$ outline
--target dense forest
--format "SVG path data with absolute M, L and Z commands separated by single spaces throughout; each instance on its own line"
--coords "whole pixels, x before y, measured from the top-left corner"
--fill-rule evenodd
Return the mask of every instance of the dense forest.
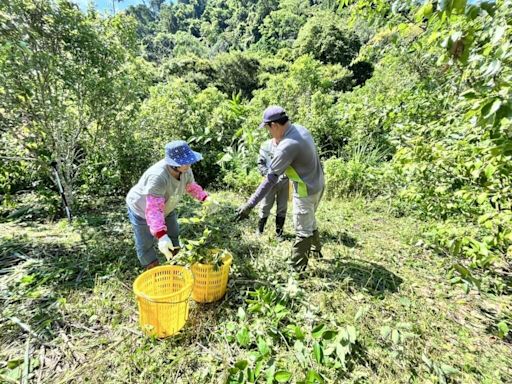
M 512 1 L 473 2 L 464 0 L 308 0 L 151 0 L 115 14 L 102 15 L 91 6 L 85 13 L 69 0 L 10 0 L 0 2 L 0 222 L 0 272 L 3 330 L 0 375 L 15 382 L 37 376 L 37 364 L 29 370 L 23 334 L 48 351 L 66 329 L 66 321 L 88 321 L 95 334 L 92 316 L 114 318 L 116 324 L 129 321 L 135 306 L 119 317 L 103 314 L 99 301 L 116 300 L 97 289 L 108 282 L 97 276 L 135 276 L 135 261 L 109 260 L 107 253 L 124 254 L 133 248 L 122 205 L 127 192 L 150 165 L 162 158 L 165 143 L 182 138 L 205 158 L 194 167 L 195 180 L 229 202 L 253 192 L 262 179 L 255 166 L 260 145 L 269 135 L 258 128 L 264 108 L 275 103 L 284 107 L 293 121 L 308 128 L 316 141 L 326 174 L 325 208 L 318 221 L 333 232 L 333 239 L 351 240 L 337 236 L 355 222 L 371 231 L 383 216 L 389 224 L 388 232 L 365 233 L 376 250 L 388 247 L 390 260 L 406 249 L 424 256 L 406 260 L 436 271 L 434 283 L 458 296 L 446 302 L 463 301 L 477 305 L 493 298 L 492 310 L 484 309 L 487 329 L 503 360 L 492 363 L 456 359 L 450 354 L 435 358 L 420 341 L 427 332 L 407 319 L 392 326 L 380 323 L 375 334 L 355 324 L 364 319 L 382 323 L 386 317 L 367 315 L 372 302 L 353 303 L 354 313 L 339 305 L 332 315 L 348 310 L 352 323 L 331 321 L 296 309 L 308 306 L 270 289 L 275 283 L 247 287 L 242 281 L 262 281 L 261 273 L 278 269 L 278 262 L 241 272 L 230 292 L 239 294 L 252 287 L 249 298 L 238 296 L 224 307 L 209 309 L 182 338 L 166 346 L 148 340 L 122 357 L 139 355 L 138 371 L 108 376 L 107 382 L 165 382 L 160 373 L 173 374 L 173 382 L 496 382 L 512 380 L 510 350 L 512 318 Z M 80 363 L 92 372 L 87 353 L 79 348 L 58 377 L 40 368 L 49 382 L 82 382 Z M 204 372 L 187 359 L 182 372 L 171 362 L 184 358 L 179 349 L 192 344 L 212 351 Z M 81 238 L 57 251 L 45 244 L 30 243 L 30 236 L 50 229 L 50 237 Z M 80 298 L 55 282 L 68 280 L 76 291 L 83 280 L 97 313 L 79 306 Z M 67 225 L 56 175 L 76 221 Z M 148 357 L 153 349 L 167 366 L 163 372 L 143 368 L 156 363 Z M 229 326 L 212 346 L 205 344 L 210 328 Z M 319 283 L 303 288 L 306 298 L 320 291 L 337 292 Z M 20 271 L 18 253 L 41 261 Z M 241 350 L 226 360 L 221 343 L 234 343 Z M 405 233 L 407 246 L 393 248 L 394 236 Z M 89 255 L 74 266 L 69 256 L 96 253 L 96 262 Z M 358 295 L 340 277 L 341 290 L 351 297 Z M 104 375 L 109 370 L 103 356 L 96 355 L 94 364 L 101 362 Z M 331 268 L 341 253 L 333 244 Z M 234 234 L 239 230 L 232 222 L 221 224 Z M 58 292 L 33 296 L 35 288 Z M 212 320 L 217 314 L 233 312 L 223 320 Z M 285 321 L 294 311 L 302 315 L 293 321 Z M 74 310 L 65 312 L 66 300 L 74 303 Z M 275 252 L 262 245 L 267 259 Z M 125 236 L 118 244 L 107 236 Z M 289 289 L 290 280 L 283 275 L 281 283 Z M 52 316 L 62 311 L 67 314 L 57 321 Z M 374 352 L 375 343 L 389 352 Z M 59 267 L 48 267 L 55 256 Z M 412 311 L 411 298 L 403 311 Z M 377 221 L 359 223 L 371 216 Z

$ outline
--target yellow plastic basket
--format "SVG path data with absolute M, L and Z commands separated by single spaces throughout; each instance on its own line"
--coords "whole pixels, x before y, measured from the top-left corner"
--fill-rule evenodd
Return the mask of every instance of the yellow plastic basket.
M 191 267 L 192 273 L 194 277 L 194 285 L 192 293 L 192 297 L 196 302 L 205 303 L 212 302 L 218 300 L 224 296 L 226 292 L 230 267 L 232 263 L 232 254 L 226 251 L 223 257 L 223 264 L 219 269 L 215 270 L 213 265 L 209 264 L 194 263 Z M 216 249 L 211 252 L 221 252 L 221 250 Z
M 189 307 L 189 300 L 193 285 L 193 276 L 190 270 L 186 268 L 178 266 L 165 265 L 156 267 L 146 271 L 137 277 L 133 284 L 133 288 L 138 304 L 140 325 L 146 334 L 162 338 L 170 336 L 179 331 L 185 324 L 188 317 Z

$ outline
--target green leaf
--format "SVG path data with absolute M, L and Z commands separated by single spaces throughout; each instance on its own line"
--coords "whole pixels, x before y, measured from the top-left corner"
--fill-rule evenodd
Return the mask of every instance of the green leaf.
M 478 96 L 477 92 L 473 89 L 469 89 L 461 93 L 461 97 L 463 97 L 470 100 L 477 98 Z
M 246 319 L 246 314 L 243 308 L 241 307 L 238 308 L 237 316 L 241 321 L 242 319 L 242 321 Z
M 350 343 L 355 343 L 357 338 L 357 332 L 354 326 L 350 325 L 349 324 L 346 328 L 348 336 Z
M 340 344 L 336 344 L 336 354 L 339 360 L 342 364 L 344 366 L 345 364 L 346 356 L 349 354 L 350 350 L 348 346 L 345 346 Z
M 402 297 L 400 298 L 400 302 L 403 306 L 407 307 L 411 307 L 412 303 L 411 303 L 410 299 L 409 299 L 406 297 Z
M 235 367 L 242 371 L 248 366 L 248 361 L 246 360 L 240 360 L 235 363 Z
M 254 371 L 255 371 L 255 376 L 257 377 L 259 376 L 263 365 L 265 361 L 264 362 L 263 358 L 260 358 L 256 363 Z
M 441 364 L 440 368 L 445 375 L 447 376 L 451 376 L 459 373 L 460 372 L 456 369 L 450 366 L 445 364 Z
M 484 172 L 487 178 L 488 179 L 490 180 L 495 172 L 496 171 L 496 167 L 494 165 L 490 164 L 489 164 L 485 167 Z
M 313 338 L 317 339 L 321 337 L 325 330 L 325 325 L 323 324 L 321 324 L 317 326 L 312 330 L 312 334 Z
M 31 284 L 35 279 L 35 276 L 33 275 L 25 275 L 27 276 L 23 276 L 20 280 L 21 283 L 27 285 Z
M 323 350 L 321 345 L 317 342 L 315 342 L 313 346 L 313 355 L 317 363 L 321 364 L 323 359 Z
M 275 373 L 274 378 L 277 382 L 283 383 L 289 381 L 292 376 L 292 375 L 290 372 L 281 370 Z
M 424 18 L 428 18 L 432 15 L 433 11 L 433 6 L 431 2 L 429 1 L 430 2 L 426 2 L 423 6 L 419 8 L 415 15 L 415 18 L 418 23 L 422 22 Z
M 502 321 L 497 325 L 498 329 L 498 333 L 499 337 L 503 339 L 503 338 L 507 337 L 508 334 L 510 330 L 506 322 L 504 321 Z
M 478 204 L 480 204 L 480 205 L 487 201 L 489 196 L 488 195 L 487 193 L 483 192 L 482 192 L 478 195 L 477 200 Z M 479 221 L 480 223 L 480 218 L 482 217 L 479 217 Z M 482 224 L 481 222 L 480 224 Z
M 491 42 L 492 45 L 497 45 L 504 35 L 506 31 L 506 26 L 497 26 L 495 30 Z
M 280 313 L 288 310 L 287 309 L 287 308 L 281 304 L 277 304 L 274 308 L 274 312 L 276 313 Z
M 255 313 L 260 312 L 262 311 L 263 305 L 260 303 L 251 303 L 248 307 L 248 311 L 251 313 Z
M 238 332 L 236 336 L 238 342 L 240 346 L 245 347 L 249 345 L 250 341 L 250 335 L 249 331 L 246 327 L 242 327 Z
M 294 349 L 299 352 L 301 352 L 304 348 L 304 343 L 303 345 L 302 341 L 298 340 L 294 343 Z
M 499 60 L 496 60 L 492 61 L 484 72 L 483 75 L 485 77 L 491 77 L 496 75 L 501 69 L 501 63 Z
M 465 10 L 465 15 L 468 20 L 473 20 L 478 17 L 480 11 L 478 6 L 472 5 L 471 4 L 467 6 Z
M 329 346 L 328 344 L 324 350 L 324 356 L 328 356 L 332 355 L 335 351 L 336 345 L 336 343 L 330 343 Z
M 7 362 L 7 368 L 11 369 L 11 370 L 17 367 L 23 363 L 25 361 L 22 359 L 15 359 Z
M 411 329 L 412 328 L 412 324 L 410 323 L 400 322 L 396 324 L 397 328 L 407 329 Z
M 331 330 L 323 333 L 322 338 L 324 340 L 330 340 L 334 339 L 337 335 L 337 332 L 335 331 L 331 331 Z
M 320 383 L 320 384 L 324 383 L 324 381 L 320 375 L 315 371 L 311 370 L 309 370 L 306 375 L 306 384 L 315 384 Z
M 301 341 L 297 340 L 294 345 L 295 354 L 297 359 L 302 366 L 305 367 L 306 365 L 306 358 L 303 351 L 304 351 L 304 345 Z
M 298 340 L 303 340 L 305 337 L 304 333 L 299 326 L 294 326 L 294 330 L 295 336 Z
M 263 356 L 267 356 L 270 352 L 270 350 L 267 344 L 263 338 L 264 337 L 259 336 L 258 339 L 257 343 L 258 349 L 261 355 Z
M 432 362 L 423 352 L 421 357 L 423 361 L 427 366 L 430 370 L 432 367 Z
M 486 11 L 491 17 L 495 15 L 496 9 L 496 5 L 494 1 L 493 2 L 489 1 L 483 1 L 479 4 L 480 6 L 480 7 Z
M 267 384 L 271 384 L 274 382 L 275 376 L 274 377 L 275 369 L 275 363 L 271 363 L 273 364 L 267 369 L 265 374 L 266 378 Z
M 489 118 L 497 112 L 500 108 L 502 104 L 502 101 L 499 99 L 495 99 L 493 103 L 491 105 L 488 111 L 484 117 L 485 119 Z
M 368 312 L 368 306 L 361 306 L 358 310 L 354 318 L 355 323 L 356 322 L 363 316 Z
M 253 383 L 255 382 L 255 378 L 256 379 L 254 370 L 250 368 L 248 368 L 247 371 L 247 381 Z
M 441 0 L 439 5 L 440 9 L 442 12 L 446 12 L 449 15 L 451 12 L 453 8 L 453 1 L 455 0 Z

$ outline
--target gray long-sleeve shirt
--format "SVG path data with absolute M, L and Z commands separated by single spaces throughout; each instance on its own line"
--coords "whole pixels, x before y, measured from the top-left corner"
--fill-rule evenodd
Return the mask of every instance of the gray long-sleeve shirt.
M 278 177 L 285 173 L 294 183 L 294 190 L 298 197 L 306 197 L 317 193 L 323 190 L 325 182 L 324 175 L 320 160 L 312 137 L 308 130 L 301 126 L 296 124 L 291 124 L 286 131 L 283 137 L 277 146 L 276 150 L 267 172 L 267 177 L 249 199 L 247 204 L 253 208 L 269 192 L 273 185 L 277 183 Z
M 291 124 L 278 144 L 267 174 L 275 174 L 279 176 L 284 173 L 294 182 L 294 191 L 298 193 L 299 197 L 303 197 L 318 193 L 324 188 L 324 174 L 318 154 L 312 137 L 307 129 L 297 124 Z

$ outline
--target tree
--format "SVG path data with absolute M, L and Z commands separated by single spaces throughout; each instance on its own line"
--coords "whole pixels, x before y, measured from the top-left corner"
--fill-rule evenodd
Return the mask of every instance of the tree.
M 175 57 L 163 61 L 160 66 L 161 74 L 161 78 L 179 77 L 197 85 L 200 90 L 210 87 L 213 82 L 215 72 L 210 61 L 210 60 L 190 54 L 190 55 Z
M 397 150 L 393 157 L 390 188 L 400 192 L 400 205 L 423 217 L 430 217 L 437 221 L 423 236 L 423 240 L 430 248 L 454 261 L 450 273 L 452 283 L 462 283 L 465 289 L 486 287 L 499 292 L 506 291 L 507 281 L 499 275 L 509 267 L 512 253 L 512 163 L 511 128 L 512 108 L 511 81 L 512 77 L 511 44 L 512 4 L 510 0 L 477 3 L 462 1 L 427 1 L 417 5 L 413 2 L 361 1 L 344 0 L 343 4 L 356 3 L 352 9 L 357 16 L 372 20 L 381 28 L 372 40 L 379 57 L 378 68 L 389 69 L 389 63 L 397 64 L 418 79 L 403 101 L 396 104 L 395 94 L 402 87 L 404 75 L 389 79 L 389 89 L 380 96 L 385 107 L 396 106 L 382 115 L 383 109 L 374 104 L 368 115 L 369 121 L 378 119 L 382 135 L 395 145 Z M 382 56 L 378 46 L 384 46 L 388 51 Z M 377 73 L 367 84 L 377 80 Z
M 149 5 L 150 3 L 150 8 L 154 14 L 158 14 L 160 11 L 162 4 L 166 1 L 164 0 L 150 0 Z
M 161 62 L 167 58 L 172 57 L 175 44 L 175 38 L 173 34 L 160 32 L 155 35 L 150 35 L 146 36 L 143 40 L 144 50 L 144 55 L 146 59 L 152 61 L 157 62 Z
M 166 32 L 175 33 L 178 31 L 190 32 L 194 37 L 200 37 L 200 24 L 199 20 L 205 10 L 206 4 L 204 0 L 194 0 L 192 1 L 179 1 L 176 3 L 172 3 L 169 5 L 165 4 L 161 7 L 160 16 L 160 29 Z
M 215 51 L 242 50 L 247 49 L 261 38 L 259 28 L 266 16 L 273 10 L 277 9 L 279 4 L 277 0 L 263 0 L 255 2 L 248 0 L 230 0 L 226 1 L 218 0 L 213 0 L 208 2 L 201 25 L 201 34 L 210 45 L 214 46 L 218 40 L 222 40 L 221 47 L 216 47 Z
M 259 61 L 254 57 L 238 52 L 232 53 L 224 53 L 216 56 L 212 63 L 215 73 L 214 83 L 216 87 L 230 96 L 240 92 L 246 98 L 251 98 L 252 93 L 258 86 Z
M 259 28 L 262 38 L 258 44 L 265 47 L 268 52 L 275 53 L 281 48 L 288 47 L 292 47 L 300 29 L 305 22 L 306 18 L 289 12 L 288 10 L 282 10 L 273 11 L 264 19 L 263 23 Z
M 146 5 L 142 4 L 137 5 L 128 7 L 126 11 L 126 15 L 133 16 L 137 21 L 137 36 L 140 40 L 144 39 L 148 35 L 153 34 L 155 30 L 156 14 L 151 11 Z
M 252 112 L 251 117 L 244 123 L 244 130 L 253 132 L 258 125 L 258 121 L 261 117 L 261 111 L 269 105 L 278 104 L 284 107 L 293 121 L 305 125 L 311 132 L 323 150 L 337 150 L 345 144 L 346 138 L 350 136 L 350 128 L 342 127 L 339 123 L 339 114 L 336 108 L 337 87 L 343 87 L 343 84 L 351 84 L 351 72 L 339 65 L 326 67 L 309 55 L 299 57 L 290 67 L 288 71 L 268 76 L 264 87 L 255 91 L 249 106 Z M 258 134 L 257 129 L 254 135 Z
M 239 125 L 230 112 L 230 107 L 226 96 L 212 86 L 201 91 L 193 84 L 182 78 L 178 79 L 174 78 L 165 83 L 159 84 L 151 88 L 149 97 L 143 102 L 138 120 L 136 124 L 139 128 L 138 142 L 144 147 L 143 153 L 151 155 L 153 161 L 160 159 L 163 154 L 164 145 L 172 138 L 179 138 L 187 141 L 202 153 L 204 160 L 194 165 L 196 181 L 207 184 L 221 179 L 220 169 L 216 162 L 225 145 L 231 138 Z
M 313 17 L 303 26 L 299 32 L 295 45 L 296 54 L 299 55 L 309 54 L 324 63 L 335 64 L 340 64 L 346 67 L 350 65 L 352 60 L 356 57 L 361 46 L 358 37 L 342 26 L 342 20 L 331 13 L 323 11 L 318 13 Z
M 180 31 L 174 35 L 174 45 L 173 54 L 175 57 L 193 55 L 200 57 L 203 57 L 207 55 L 207 48 L 201 41 L 201 40 L 189 33 Z
M 49 164 L 52 159 L 58 161 L 60 177 L 69 203 L 73 204 L 74 192 L 83 164 L 107 134 L 118 127 L 120 111 L 136 111 L 131 106 L 137 101 L 139 89 L 132 86 L 136 76 L 129 74 L 125 65 L 135 54 L 135 24 L 134 19 L 119 15 L 105 21 L 96 18 L 95 12 L 86 17 L 74 4 L 62 0 L 56 4 L 38 1 L 14 0 L 0 5 L 0 21 L 4 27 L 0 40 L 0 110 L 5 111 L 2 115 L 2 124 L 15 141 L 10 145 L 21 146 L 47 178 L 51 177 Z M 9 155 L 11 148 L 3 148 L 4 154 Z

